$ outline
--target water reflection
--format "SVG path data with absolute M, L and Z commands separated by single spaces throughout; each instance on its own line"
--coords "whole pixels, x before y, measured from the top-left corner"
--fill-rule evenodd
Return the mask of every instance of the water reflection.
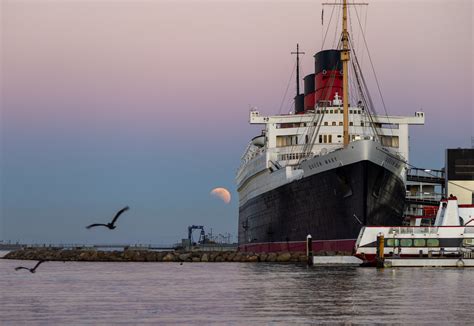
M 378 322 L 397 323 L 433 323 L 471 322 L 473 314 L 467 307 L 470 301 L 469 285 L 474 281 L 474 269 L 449 269 L 423 268 L 378 270 L 352 267 L 320 267 L 308 268 L 304 266 L 271 264 L 209 263 L 190 263 L 181 265 L 173 263 L 120 263 L 48 262 L 35 274 L 18 273 L 12 269 L 21 262 L 0 259 L 0 287 L 2 291 L 0 298 L 0 323 L 49 323 L 62 324 L 95 323 L 107 324 L 122 323 L 169 323 L 206 324 L 211 322 L 240 324 L 281 322 L 285 323 L 343 322 L 368 323 Z

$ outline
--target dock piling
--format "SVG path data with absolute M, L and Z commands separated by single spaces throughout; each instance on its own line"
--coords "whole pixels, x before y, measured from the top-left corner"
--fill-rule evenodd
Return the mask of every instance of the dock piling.
M 307 236 L 306 242 L 307 260 L 307 265 L 309 266 L 313 266 L 314 262 L 313 258 L 312 241 L 312 237 L 309 233 Z

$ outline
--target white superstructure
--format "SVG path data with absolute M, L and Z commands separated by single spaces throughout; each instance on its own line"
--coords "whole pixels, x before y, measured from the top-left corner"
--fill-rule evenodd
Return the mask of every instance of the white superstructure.
M 331 106 L 316 109 L 312 112 L 307 112 L 303 114 L 293 114 L 270 116 L 263 116 L 255 109 L 250 110 L 249 124 L 263 125 L 262 133 L 250 142 L 241 160 L 236 179 L 240 196 L 240 205 L 244 204 L 250 198 L 309 174 L 346 164 L 353 158 L 360 156 L 370 160 L 369 147 L 376 147 L 385 151 L 387 155 L 374 163 L 384 164 L 383 160 L 390 161 L 389 155 L 393 155 L 392 160 L 403 161 L 407 162 L 409 158 L 409 125 L 423 125 L 425 120 L 425 112 L 416 112 L 414 116 L 393 116 L 369 115 L 362 106 L 349 107 L 349 138 L 352 144 L 359 143 L 360 151 L 352 151 L 350 146 L 343 148 L 343 109 L 337 94 Z

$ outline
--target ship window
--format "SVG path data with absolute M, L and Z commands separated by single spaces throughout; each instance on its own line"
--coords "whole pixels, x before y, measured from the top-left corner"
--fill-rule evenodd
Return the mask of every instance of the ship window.
M 364 126 L 364 122 L 361 122 L 361 126 Z
M 439 240 L 437 239 L 427 239 L 427 247 L 439 247 Z
M 426 242 L 425 239 L 414 239 L 414 246 L 417 247 L 424 247 L 426 246 Z
M 343 126 L 343 122 L 339 122 L 339 126 Z
M 323 123 L 325 124 L 323 125 L 328 126 L 328 122 L 327 121 Z
M 330 110 L 330 114 L 333 114 L 333 110 Z
M 353 121 L 349 122 L 349 126 L 353 126 L 353 122 L 351 122 Z
M 322 140 L 322 135 L 319 135 L 319 143 L 322 143 L 323 139 Z
M 323 136 L 324 140 L 324 143 L 327 143 L 327 135 L 325 135 Z
M 342 138 L 342 135 L 337 135 L 338 138 Z
M 353 110 L 349 110 L 349 113 L 352 114 L 353 114 Z
M 467 239 L 463 239 L 463 245 L 472 246 L 474 245 L 474 239 L 470 238 L 465 238 Z
M 297 145 L 298 142 L 297 135 L 290 135 L 286 136 L 277 136 L 276 139 L 276 143 L 277 147 L 282 147 L 294 145 Z
M 387 239 L 387 247 L 398 247 L 400 245 L 399 240 L 400 239 Z
M 400 239 L 400 245 L 403 247 L 410 247 L 414 244 L 413 243 L 412 239 Z
M 398 148 L 399 146 L 399 140 L 398 136 L 382 136 L 381 138 L 383 146 L 390 147 Z
M 328 143 L 332 143 L 332 135 L 328 135 Z
M 332 122 L 332 126 L 336 126 L 336 122 Z
M 308 135 L 305 135 L 305 143 L 307 144 L 309 140 Z

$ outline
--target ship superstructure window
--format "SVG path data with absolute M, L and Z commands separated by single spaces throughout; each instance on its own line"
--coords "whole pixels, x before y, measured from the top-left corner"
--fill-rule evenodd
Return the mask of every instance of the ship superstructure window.
M 467 239 L 463 239 L 463 245 L 468 246 L 473 246 L 474 244 L 474 239 L 470 238 L 465 238 Z
M 326 122 L 328 121 L 324 122 L 324 126 L 328 126 L 328 122 Z
M 400 245 L 403 247 L 411 247 L 413 243 L 412 239 L 401 239 L 400 241 Z
M 399 137 L 397 136 L 382 136 L 381 138 L 382 144 L 383 146 L 390 147 L 398 148 L 399 146 Z
M 343 122 L 341 122 L 343 121 L 339 122 L 339 126 L 343 126 Z
M 322 135 L 319 135 L 319 143 L 322 143 L 323 142 L 323 138 Z
M 417 247 L 424 247 L 426 246 L 426 242 L 425 239 L 414 239 L 414 246 Z
M 276 139 L 276 146 L 278 147 L 282 147 L 296 145 L 298 144 L 298 139 L 297 135 L 290 135 L 286 136 L 277 136 Z
M 336 121 L 332 122 L 332 126 L 336 126 L 336 122 L 334 122 Z
M 327 135 L 325 135 L 323 136 L 324 142 L 325 143 L 327 143 Z
M 399 239 L 387 239 L 387 247 L 397 247 L 401 244 L 399 244 Z
M 353 122 L 351 122 L 353 121 L 349 122 L 349 126 L 353 126 Z
M 439 247 L 439 240 L 437 239 L 427 239 L 427 246 L 430 247 Z
M 328 135 L 328 143 L 332 143 L 332 135 Z

